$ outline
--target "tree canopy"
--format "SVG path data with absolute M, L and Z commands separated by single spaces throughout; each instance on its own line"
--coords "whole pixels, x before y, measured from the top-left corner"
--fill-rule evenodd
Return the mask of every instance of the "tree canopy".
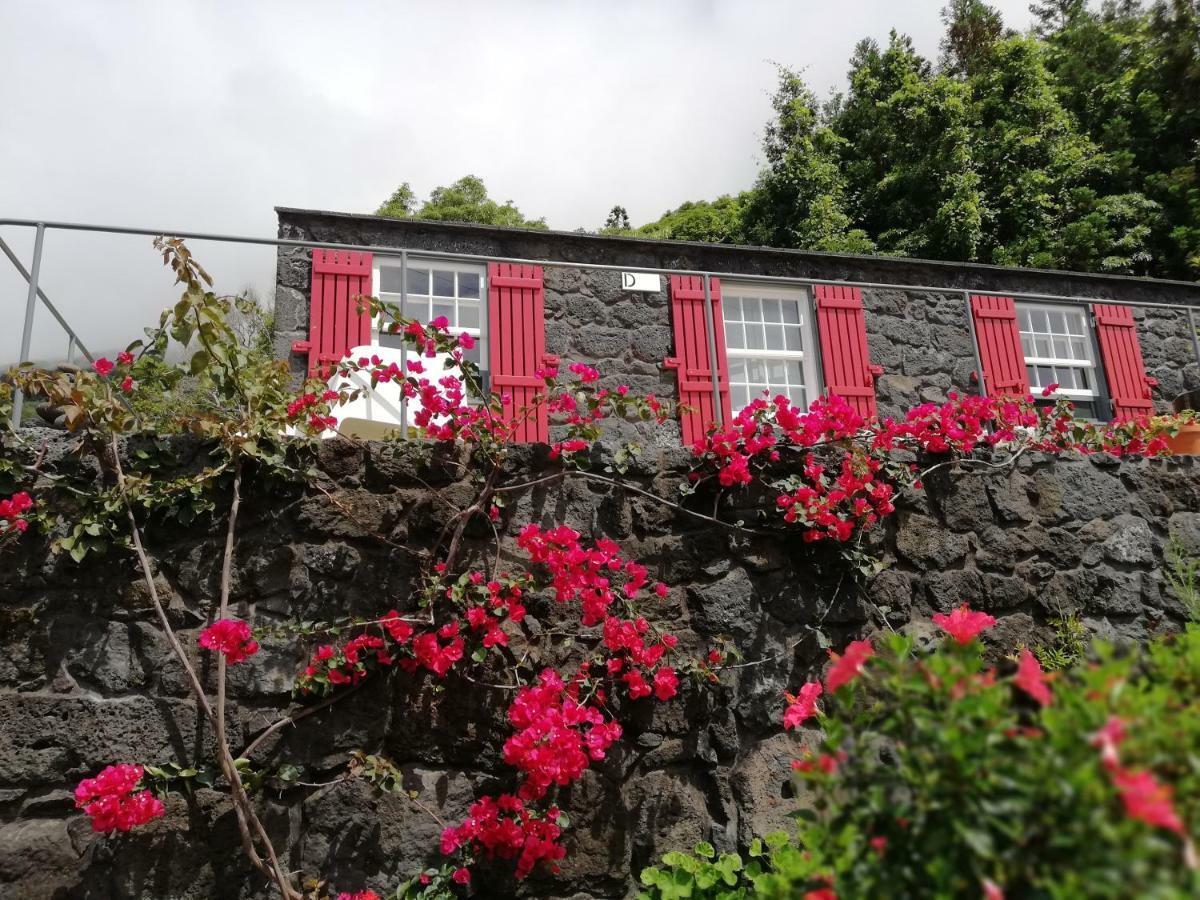
M 1200 275 L 1200 0 L 1107 0 L 1094 9 L 1083 0 L 1046 0 L 1032 4 L 1036 25 L 1025 35 L 1006 29 L 999 11 L 982 0 L 951 0 L 941 13 L 946 27 L 937 64 L 917 54 L 909 37 L 893 32 L 886 44 L 862 40 L 850 57 L 847 89 L 821 105 L 798 72 L 781 66 L 762 149 L 765 162 L 753 187 L 735 196 L 688 202 L 634 232 L 650 236 L 852 252 L 865 252 L 1194 279 Z
M 419 203 L 418 198 L 408 182 L 402 183 L 376 211 L 377 215 L 399 218 L 414 218 L 445 221 L 540 229 L 547 228 L 544 218 L 530 219 L 525 217 L 510 199 L 501 204 L 490 198 L 483 180 L 473 175 L 467 175 L 448 185 L 435 188 L 423 203 Z

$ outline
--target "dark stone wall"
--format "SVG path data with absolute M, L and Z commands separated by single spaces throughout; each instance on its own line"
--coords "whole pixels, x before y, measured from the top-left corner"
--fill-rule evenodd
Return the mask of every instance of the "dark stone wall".
M 867 542 L 886 567 L 866 585 L 848 579 L 828 546 L 804 544 L 793 537 L 748 537 L 675 512 L 631 491 L 580 480 L 543 484 L 517 494 L 502 523 L 506 559 L 521 524 L 565 522 L 589 535 L 613 537 L 672 588 L 653 614 L 677 633 L 685 650 L 702 653 L 718 635 L 731 637 L 753 666 L 736 669 L 717 687 L 687 686 L 677 702 L 633 704 L 624 712 L 625 740 L 560 798 L 572 819 L 569 857 L 559 878 L 534 878 L 518 889 L 526 897 L 629 897 L 637 871 L 663 851 L 705 839 L 727 849 L 786 824 L 795 801 L 782 793 L 790 758 L 805 737 L 780 734 L 781 693 L 821 671 L 820 630 L 837 646 L 891 626 L 931 639 L 930 613 L 968 601 L 1000 618 L 987 637 L 992 655 L 1051 639 L 1050 618 L 1075 611 L 1092 631 L 1124 642 L 1178 627 L 1184 612 L 1162 580 L 1163 546 L 1172 531 L 1200 554 L 1200 469 L 1191 461 L 1057 460 L 1035 456 L 985 476 L 939 473 Z M 32 533 L 0 558 L 0 897 L 146 898 L 263 897 L 269 892 L 241 861 L 231 812 L 212 791 L 169 802 L 169 816 L 141 832 L 114 839 L 96 837 L 73 807 L 70 791 L 78 780 L 115 761 L 193 762 L 210 741 L 126 552 L 75 564 Z M 411 802 L 338 777 L 351 750 L 385 753 L 404 769 L 407 786 L 446 821 L 458 820 L 477 792 L 511 788 L 514 773 L 500 761 L 509 693 L 453 676 L 444 683 L 395 673 L 279 735 L 256 762 L 297 761 L 312 785 L 269 794 L 266 819 L 293 866 L 341 888 L 384 887 L 435 858 L 439 827 Z M 260 624 L 377 612 L 406 602 L 414 576 L 445 521 L 441 497 L 461 505 L 471 492 L 450 463 L 424 459 L 413 445 L 358 445 L 338 439 L 321 446 L 316 490 L 250 479 L 245 492 L 233 596 L 238 612 Z M 174 626 L 189 649 L 213 612 L 224 529 L 219 523 L 197 526 L 155 525 L 147 533 Z M 231 734 L 242 745 L 288 707 L 291 681 L 306 655 L 293 641 L 269 638 L 252 662 L 233 668 Z M 629 483 L 674 498 L 686 468 L 681 449 L 650 452 Z M 53 469 L 70 470 L 62 434 L 31 434 Z M 512 477 L 528 481 L 545 471 L 535 449 L 512 460 Z M 555 621 L 555 606 L 546 599 L 531 601 L 531 630 Z M 514 886 L 499 875 L 481 877 L 487 896 L 509 896 Z M 179 446 L 176 465 L 194 464 L 194 448 Z M 196 653 L 199 669 L 211 679 L 211 657 Z
M 586 268 L 587 264 L 703 270 L 732 279 L 739 274 L 912 285 L 904 288 L 863 291 L 871 360 L 884 368 L 876 388 L 881 415 L 898 416 L 917 402 L 945 400 L 946 392 L 977 393 L 973 373 L 977 366 L 963 290 L 1048 294 L 1134 304 L 1148 372 L 1161 382 L 1154 392 L 1157 409 L 1166 412 L 1177 394 L 1200 387 L 1200 368 L 1186 311 L 1137 307 L 1138 302 L 1200 305 L 1200 284 L 883 257 L 867 257 L 509 229 L 280 209 L 280 238 L 576 262 L 580 267 L 546 269 L 547 350 L 570 360 L 586 362 L 641 391 L 676 397 L 675 375 L 660 365 L 674 351 L 666 284 L 658 294 L 622 292 L 616 272 Z M 277 350 L 288 357 L 292 341 L 306 337 L 309 301 L 310 265 L 306 249 L 280 249 L 276 298 Z M 662 446 L 675 438 L 678 429 L 644 431 Z M 303 372 L 300 356 L 291 356 L 295 372 Z

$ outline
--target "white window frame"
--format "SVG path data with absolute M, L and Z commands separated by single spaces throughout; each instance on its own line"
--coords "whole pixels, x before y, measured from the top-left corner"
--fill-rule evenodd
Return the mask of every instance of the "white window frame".
M 1082 338 L 1088 359 L 1066 358 L 1055 356 L 1033 356 L 1025 355 L 1022 341 L 1023 360 L 1026 367 L 1050 366 L 1059 369 L 1091 370 L 1090 380 L 1094 388 L 1086 389 L 1060 387 L 1050 398 L 1061 396 L 1076 401 L 1095 403 L 1098 413 L 1103 398 L 1100 380 L 1103 376 L 1097 357 L 1094 339 L 1094 327 L 1089 309 L 1085 306 L 1018 301 L 1015 305 L 1019 336 L 1041 337 L 1050 339 L 1052 348 L 1053 337 Z M 1022 311 L 1028 312 L 1067 313 L 1081 315 L 1083 322 L 1083 335 L 1060 335 L 1055 332 L 1026 331 L 1022 328 L 1020 315 Z M 1037 396 L 1043 386 L 1035 386 L 1031 377 L 1030 382 L 1031 391 Z
M 721 301 L 723 318 L 731 298 L 774 299 L 797 303 L 800 311 L 799 324 L 802 350 L 780 350 L 737 348 L 730 346 L 727 323 L 731 320 L 723 319 L 727 357 L 730 361 L 737 359 L 766 362 L 773 360 L 781 360 L 800 363 L 804 390 L 805 408 L 821 395 L 822 388 L 817 367 L 815 316 L 811 295 L 806 288 L 770 285 L 762 283 L 727 281 L 721 281 Z M 784 386 L 770 385 L 772 396 L 785 392 Z M 732 406 L 735 384 L 731 367 L 729 383 Z M 749 401 L 753 401 L 760 394 L 749 394 Z M 741 386 L 748 386 L 748 381 L 736 382 Z M 740 407 L 732 410 L 735 416 L 739 411 Z

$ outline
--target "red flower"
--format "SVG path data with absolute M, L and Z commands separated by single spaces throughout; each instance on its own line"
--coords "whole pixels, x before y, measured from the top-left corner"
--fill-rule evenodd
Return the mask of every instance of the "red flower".
M 831 888 L 821 888 L 806 892 L 802 900 L 837 900 L 837 893 Z
M 938 613 L 931 620 L 960 644 L 967 644 L 983 631 L 995 624 L 995 618 L 985 613 L 970 610 L 968 605 L 964 603 L 947 615 Z
M 675 669 L 663 666 L 656 671 L 654 677 L 654 694 L 661 701 L 665 701 L 677 694 L 678 678 Z
M 861 640 L 850 643 L 842 655 L 830 651 L 830 657 L 833 663 L 826 677 L 826 688 L 830 693 L 834 693 L 842 686 L 854 680 L 863 670 L 866 661 L 874 655 L 874 650 L 869 640 Z
M 125 393 L 129 393 L 133 390 L 134 382 L 132 376 L 125 376 L 119 388 Z
M 1174 810 L 1172 800 L 1173 790 L 1171 786 L 1159 783 L 1151 773 L 1143 770 L 1134 771 L 1117 768 L 1113 773 L 1113 781 L 1123 802 L 1127 816 L 1144 822 L 1150 825 L 1167 829 L 1181 835 L 1185 834 L 1184 824 Z
M 1018 670 L 1013 680 L 1015 685 L 1028 694 L 1042 706 L 1046 706 L 1051 703 L 1052 695 L 1041 665 L 1032 652 L 1027 648 L 1022 648 L 1019 657 Z
M 130 365 L 134 360 L 132 353 L 126 351 L 122 351 L 117 354 L 117 362 L 123 365 Z
M 93 367 L 94 371 L 101 376 L 105 377 L 111 373 L 115 367 L 113 362 L 105 357 L 102 357 L 93 362 Z
M 823 692 L 822 685 L 818 682 L 809 682 L 802 686 L 797 696 L 784 694 L 789 704 L 784 713 L 783 722 L 785 729 L 793 729 L 817 714 L 816 700 Z
M 203 630 L 199 638 L 199 645 L 207 649 L 217 651 L 223 654 L 228 664 L 235 664 L 254 655 L 259 649 L 258 643 L 251 639 L 251 628 L 246 622 L 230 619 L 219 619 Z
M 990 879 L 985 879 L 982 883 L 983 893 L 984 900 L 1005 900 L 1003 891 L 997 884 Z
M 465 885 L 470 883 L 471 877 L 469 870 L 463 867 L 460 867 L 455 870 L 451 877 L 454 882 L 461 885 Z
M 363 890 L 355 893 L 342 892 L 338 894 L 337 900 L 380 900 L 379 896 L 372 890 Z
M 76 807 L 83 810 L 91 818 L 93 830 L 97 832 L 126 831 L 164 815 L 165 809 L 161 801 L 148 790 L 136 791 L 137 786 L 145 771 L 138 765 L 120 764 L 106 767 L 94 778 L 81 780 L 75 791 Z

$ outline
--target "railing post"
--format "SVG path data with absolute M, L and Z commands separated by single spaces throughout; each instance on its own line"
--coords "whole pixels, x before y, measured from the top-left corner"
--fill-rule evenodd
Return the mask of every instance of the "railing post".
M 405 383 L 407 379 L 407 349 L 402 340 L 401 345 L 403 362 L 400 386 L 400 415 L 401 423 L 400 432 L 403 440 L 407 440 L 408 436 L 407 407 L 407 400 L 404 390 Z M 407 317 L 408 253 L 406 249 L 400 253 L 401 271 L 400 313 L 402 318 Z
M 68 338 L 67 358 L 66 360 L 68 365 L 73 365 L 76 341 L 73 334 Z
M 708 351 L 714 397 L 714 418 L 718 426 L 724 426 L 720 386 L 720 375 L 718 367 L 715 328 L 715 318 L 711 294 L 710 275 L 706 272 L 703 276 L 703 281 L 705 312 L 707 320 L 707 337 Z
M 26 362 L 30 353 L 33 321 L 38 295 L 38 286 L 45 230 L 45 224 L 39 222 L 36 227 L 33 257 L 29 281 L 25 314 L 23 325 L 19 362 Z M 23 414 L 24 396 L 22 391 L 17 390 L 14 394 L 12 418 L 12 428 L 19 428 Z

